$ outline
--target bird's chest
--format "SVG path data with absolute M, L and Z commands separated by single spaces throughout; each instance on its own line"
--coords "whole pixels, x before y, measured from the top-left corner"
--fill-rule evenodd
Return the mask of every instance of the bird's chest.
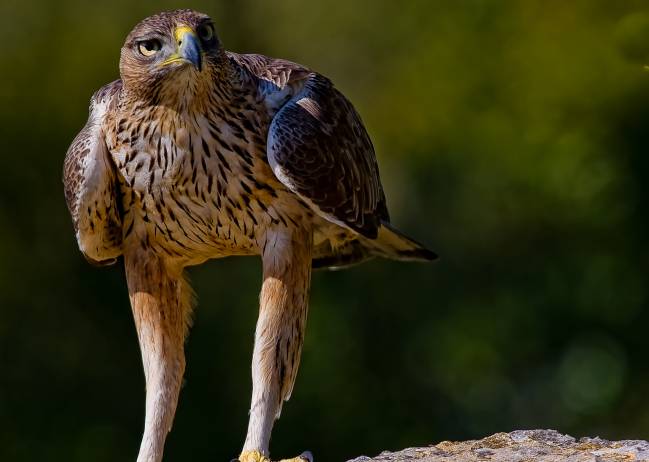
M 209 257 L 220 254 L 255 253 L 257 231 L 260 225 L 258 218 L 270 205 L 263 190 L 272 175 L 265 158 L 265 134 L 262 126 L 230 119 L 208 119 L 204 117 L 194 117 L 188 120 L 169 120 L 160 119 L 134 127 L 123 126 L 115 134 L 111 151 L 120 175 L 125 217 L 125 234 L 135 233 L 164 248 L 168 251 Z

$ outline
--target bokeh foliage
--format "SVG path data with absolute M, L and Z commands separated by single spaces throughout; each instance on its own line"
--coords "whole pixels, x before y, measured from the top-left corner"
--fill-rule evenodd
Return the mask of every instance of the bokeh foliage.
M 143 420 L 144 384 L 122 269 L 89 268 L 76 249 L 60 183 L 62 158 L 70 141 L 85 121 L 88 96 L 117 75 L 119 46 L 136 21 L 163 8 L 194 7 L 212 15 L 227 48 L 242 52 L 259 52 L 295 60 L 329 75 L 357 106 L 375 142 L 394 224 L 438 250 L 443 260 L 431 266 L 375 261 L 344 272 L 319 272 L 314 275 L 311 309 L 302 366 L 294 393 L 274 431 L 273 454 L 284 457 L 311 448 L 319 460 L 337 461 L 364 453 L 523 428 L 549 427 L 579 435 L 649 439 L 648 275 L 649 74 L 642 69 L 649 61 L 649 3 L 639 0 L 557 0 L 265 1 L 109 2 L 4 0 L 0 5 L 4 42 L 0 70 L 0 129 L 3 160 L 0 187 L 0 353 L 4 367 L 0 377 L 0 461 L 98 461 L 135 460 Z M 167 461 L 226 460 L 237 454 L 245 434 L 250 387 L 249 368 L 260 276 L 258 259 L 216 260 L 190 271 L 200 301 L 187 348 L 188 368 L 175 425 L 167 444 Z

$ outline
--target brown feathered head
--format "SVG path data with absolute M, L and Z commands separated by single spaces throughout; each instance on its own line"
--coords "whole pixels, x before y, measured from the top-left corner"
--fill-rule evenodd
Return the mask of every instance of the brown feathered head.
M 184 9 L 159 13 L 145 19 L 135 26 L 128 36 L 121 50 L 120 73 L 124 86 L 127 90 L 152 103 L 158 104 L 173 103 L 168 99 L 179 100 L 191 99 L 204 86 L 211 81 L 224 61 L 224 53 L 210 17 L 196 11 Z

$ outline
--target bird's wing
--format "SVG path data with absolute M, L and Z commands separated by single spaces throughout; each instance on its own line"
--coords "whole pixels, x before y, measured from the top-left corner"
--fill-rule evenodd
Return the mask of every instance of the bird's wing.
M 288 102 L 275 115 L 271 124 L 267 144 L 267 153 L 270 164 L 277 178 L 291 190 L 307 201 L 317 213 L 330 221 L 343 225 L 369 238 L 376 238 L 381 220 L 389 221 L 385 198 L 380 181 L 378 168 L 372 144 L 359 116 L 349 101 L 325 77 L 312 73 Z
M 286 95 L 275 115 L 270 126 L 267 143 L 268 160 L 276 176 L 282 183 L 308 203 L 318 215 L 370 238 L 376 238 L 381 221 L 390 221 L 381 184 L 373 146 L 359 115 L 351 104 L 333 85 L 328 79 L 297 64 L 282 60 L 276 60 L 258 55 L 238 55 L 237 60 L 264 81 L 272 83 L 277 94 Z M 268 88 L 262 88 L 268 92 L 266 98 L 277 101 Z
M 63 178 L 65 197 L 72 219 L 79 247 L 82 252 L 91 262 L 101 264 L 110 264 L 121 254 L 122 228 L 117 199 L 117 189 L 115 168 L 107 147 L 102 127 L 106 115 L 114 105 L 121 87 L 121 81 L 116 81 L 103 87 L 91 97 L 89 119 L 72 143 L 67 152 L 64 163 Z
M 240 54 L 232 52 L 227 52 L 228 57 L 239 67 L 250 73 L 255 77 L 265 82 L 272 84 L 276 90 L 281 90 L 288 84 L 301 80 L 309 76 L 312 72 L 306 67 L 287 60 L 272 58 L 258 54 Z

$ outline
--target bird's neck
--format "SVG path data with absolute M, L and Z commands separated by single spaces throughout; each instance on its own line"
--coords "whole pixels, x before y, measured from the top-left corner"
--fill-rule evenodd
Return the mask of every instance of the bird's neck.
M 204 67 L 203 71 L 199 74 L 192 68 L 183 69 L 173 80 L 165 81 L 156 86 L 145 90 L 141 88 L 124 88 L 122 101 L 132 108 L 158 107 L 180 114 L 204 114 L 208 107 L 216 105 L 227 105 L 235 98 L 234 94 L 240 85 L 240 77 L 238 71 L 234 69 L 226 55 L 224 54 Z

